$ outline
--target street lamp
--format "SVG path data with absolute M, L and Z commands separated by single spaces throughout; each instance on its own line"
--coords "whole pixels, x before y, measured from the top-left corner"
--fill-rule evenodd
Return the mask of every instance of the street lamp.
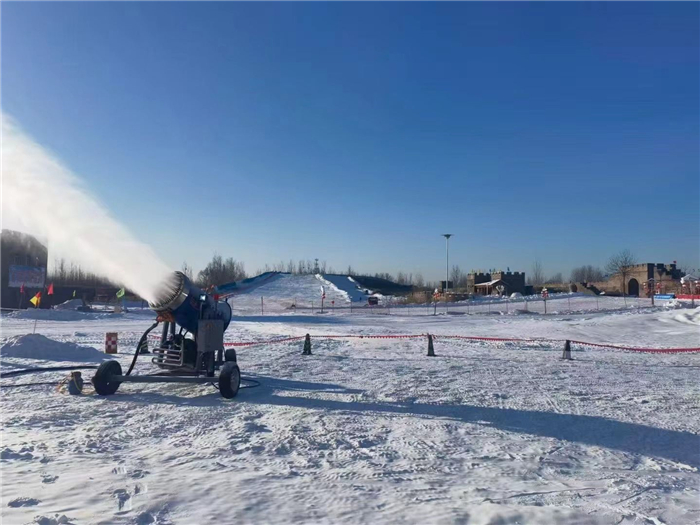
M 447 293 L 449 286 L 449 239 L 454 234 L 443 234 L 446 240 L 446 279 L 444 291 L 445 295 L 446 313 L 448 309 L 448 300 Z

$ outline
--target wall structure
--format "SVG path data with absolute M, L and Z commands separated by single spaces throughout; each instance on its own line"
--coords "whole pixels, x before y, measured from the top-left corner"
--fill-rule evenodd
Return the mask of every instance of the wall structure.
M 26 307 L 29 299 L 44 288 L 47 270 L 48 252 L 47 247 L 32 235 L 10 230 L 3 230 L 0 234 L 0 260 L 2 264 L 2 269 L 0 273 L 0 307 L 5 308 L 13 308 Z M 24 294 L 19 293 L 24 285 Z

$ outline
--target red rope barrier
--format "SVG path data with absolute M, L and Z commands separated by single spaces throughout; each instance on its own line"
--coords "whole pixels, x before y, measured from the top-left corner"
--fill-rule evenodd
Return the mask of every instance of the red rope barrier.
M 683 353 L 700 352 L 700 348 L 663 348 L 659 349 L 643 348 L 630 347 L 608 344 L 600 344 L 571 340 L 570 343 L 575 344 L 604 348 L 608 348 L 626 351 L 633 351 L 647 353 Z
M 593 343 L 575 340 L 569 340 L 573 344 L 601 348 L 648 353 L 695 353 L 700 352 L 700 348 L 647 348 L 631 347 L 602 343 Z M 564 344 L 565 339 L 534 338 L 507 338 L 476 336 L 446 335 L 433 335 L 433 339 L 449 339 L 494 342 L 539 342 Z M 373 335 L 341 334 L 312 335 L 312 339 L 411 339 L 427 337 L 428 334 L 395 334 Z M 270 344 L 275 344 L 303 340 L 306 336 L 291 337 L 259 341 L 243 342 L 225 342 L 224 347 L 246 347 Z M 152 335 L 148 339 L 159 340 L 159 336 Z
M 246 342 L 225 342 L 223 347 L 243 347 L 260 345 L 267 344 L 275 344 L 293 341 L 305 339 L 305 336 L 295 336 L 297 337 L 292 337 L 262 341 Z

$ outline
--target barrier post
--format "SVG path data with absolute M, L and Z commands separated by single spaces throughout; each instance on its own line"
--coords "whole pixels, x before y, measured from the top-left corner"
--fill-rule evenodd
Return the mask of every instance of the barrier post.
M 427 356 L 430 357 L 435 357 L 433 339 L 432 333 L 427 335 L 428 339 L 428 351 Z
M 569 360 L 573 360 L 571 356 L 571 345 L 570 340 L 566 340 L 564 349 L 562 357 L 562 359 Z
M 114 332 L 107 332 L 105 338 L 105 354 L 118 354 L 118 333 Z
M 311 345 L 310 334 L 306 333 L 305 340 L 302 355 L 312 355 L 311 349 Z

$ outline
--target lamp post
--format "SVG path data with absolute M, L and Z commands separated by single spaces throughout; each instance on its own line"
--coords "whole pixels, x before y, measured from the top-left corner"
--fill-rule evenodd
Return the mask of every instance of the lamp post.
M 448 300 L 447 293 L 449 286 L 449 240 L 452 234 L 443 234 L 446 240 L 446 279 L 444 291 L 445 296 L 446 310 L 446 314 L 448 310 Z

